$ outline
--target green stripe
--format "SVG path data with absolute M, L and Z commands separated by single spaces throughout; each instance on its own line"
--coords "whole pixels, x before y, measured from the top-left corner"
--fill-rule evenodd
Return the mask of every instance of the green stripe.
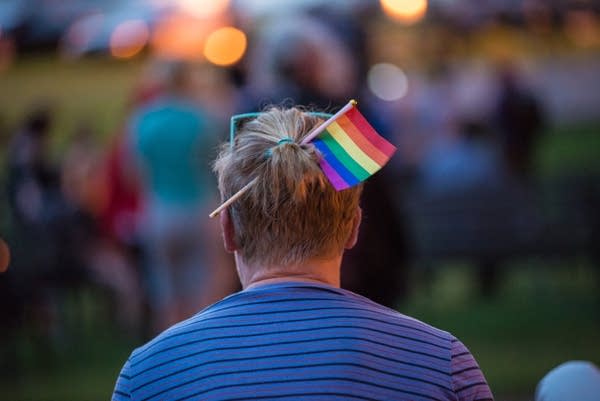
M 331 135 L 326 129 L 319 137 L 320 141 L 321 139 L 331 151 L 334 156 L 360 181 L 363 181 L 372 175 L 367 171 L 350 156 L 343 148 Z

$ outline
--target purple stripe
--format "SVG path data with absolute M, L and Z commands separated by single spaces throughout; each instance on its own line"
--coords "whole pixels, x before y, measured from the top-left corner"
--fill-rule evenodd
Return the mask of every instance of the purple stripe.
M 320 165 L 323 172 L 337 191 L 338 191 L 351 187 L 337 172 L 326 160 L 324 157 L 320 162 Z
M 466 388 L 462 390 L 455 391 L 460 394 L 460 399 L 466 399 L 473 400 L 479 398 L 485 398 L 491 396 L 488 385 L 482 381 L 480 383 L 476 384 L 471 387 Z
M 467 368 L 465 367 L 477 366 L 476 361 L 475 363 L 474 359 L 469 358 L 462 361 L 456 362 L 457 357 L 456 359 L 455 357 L 452 364 L 453 371 L 457 371 Z

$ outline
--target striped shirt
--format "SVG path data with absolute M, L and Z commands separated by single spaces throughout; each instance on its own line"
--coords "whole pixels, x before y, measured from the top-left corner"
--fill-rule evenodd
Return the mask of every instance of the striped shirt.
M 475 401 L 492 400 L 491 392 L 482 373 L 472 355 L 462 343 L 450 334 L 375 303 L 351 292 L 325 285 L 288 282 L 261 286 L 233 294 L 192 317 L 170 328 L 148 343 L 133 352 L 120 373 L 113 395 L 113 401 L 198 400 L 214 401 L 255 400 L 466 400 Z

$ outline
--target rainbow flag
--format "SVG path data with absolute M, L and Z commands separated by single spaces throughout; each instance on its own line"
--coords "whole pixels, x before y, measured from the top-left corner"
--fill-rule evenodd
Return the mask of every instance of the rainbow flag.
M 322 153 L 323 157 L 320 162 L 321 169 L 338 192 L 339 191 L 354 186 L 365 180 L 386 164 L 397 148 L 390 143 L 376 132 L 356 107 L 352 106 L 349 110 L 330 123 L 312 142 L 317 149 Z

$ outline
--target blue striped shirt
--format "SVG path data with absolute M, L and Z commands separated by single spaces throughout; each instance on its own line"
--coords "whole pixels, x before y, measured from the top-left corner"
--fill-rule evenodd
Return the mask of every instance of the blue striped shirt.
M 144 401 L 159 400 L 215 400 L 223 401 L 246 400 L 479 400 L 492 400 L 491 392 L 482 373 L 472 355 L 462 343 L 450 334 L 375 303 L 352 292 L 324 285 L 289 282 L 256 287 L 232 295 L 167 330 L 151 341 L 133 352 L 120 373 L 112 399 Z

